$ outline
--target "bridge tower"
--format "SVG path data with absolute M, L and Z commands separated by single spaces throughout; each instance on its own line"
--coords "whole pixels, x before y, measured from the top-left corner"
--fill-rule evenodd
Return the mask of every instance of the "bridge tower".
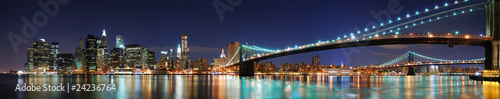
M 413 63 L 414 61 L 413 54 L 414 53 L 410 52 L 407 54 L 409 55 L 408 58 L 409 59 L 408 63 Z
M 414 62 L 413 53 L 414 52 L 408 52 L 408 59 L 409 59 L 408 63 L 413 63 Z M 407 75 L 416 75 L 414 72 L 413 66 L 409 66 L 408 68 L 408 72 Z
M 239 76 L 254 76 L 254 68 L 255 62 L 259 62 L 257 61 L 244 61 L 243 59 L 248 56 L 252 54 L 249 54 L 254 52 L 252 51 L 250 52 L 249 50 L 245 49 L 243 48 L 245 47 L 240 47 L 239 52 L 240 53 L 239 56 Z M 247 54 L 244 54 L 245 53 Z
M 500 55 L 500 28 L 500 15 L 499 17 L 500 11 L 500 6 L 499 4 L 500 0 L 488 0 L 488 3 L 486 7 L 486 22 L 486 35 L 493 38 L 492 39 L 490 43 L 489 41 L 484 47 L 485 47 L 485 69 L 488 70 L 497 70 L 499 69 Z

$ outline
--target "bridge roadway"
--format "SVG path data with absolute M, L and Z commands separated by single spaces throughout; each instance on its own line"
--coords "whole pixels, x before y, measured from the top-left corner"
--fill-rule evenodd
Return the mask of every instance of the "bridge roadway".
M 284 56 L 303 53 L 333 49 L 344 48 L 356 47 L 369 46 L 381 45 L 400 44 L 443 44 L 456 45 L 479 46 L 484 46 L 491 42 L 491 38 L 485 36 L 470 34 L 462 34 L 458 35 L 450 33 L 407 33 L 409 34 L 404 34 L 394 35 L 396 34 L 388 35 L 384 35 L 376 36 L 369 38 L 368 37 L 364 38 L 356 38 L 352 40 L 350 39 L 342 40 L 338 40 L 334 42 L 325 42 L 317 43 L 312 46 L 304 45 L 297 48 L 293 48 L 281 51 L 273 52 L 258 56 L 247 59 L 245 62 L 251 61 L 256 62 L 263 60 Z M 239 62 L 237 62 L 230 65 L 239 65 Z

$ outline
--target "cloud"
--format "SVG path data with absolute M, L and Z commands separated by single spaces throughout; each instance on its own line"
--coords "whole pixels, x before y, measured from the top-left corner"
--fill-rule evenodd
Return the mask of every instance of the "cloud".
M 396 45 L 381 45 L 377 47 L 388 49 L 403 49 L 411 47 L 409 45 L 405 45 L 400 44 Z
M 214 48 L 210 47 L 194 46 L 187 46 L 189 47 L 189 51 L 195 53 L 220 53 L 222 48 Z M 176 52 L 177 48 L 177 46 L 173 47 L 175 46 L 157 46 L 153 47 L 149 47 L 146 49 L 157 52 L 163 51 L 167 51 L 171 49 L 175 52 Z

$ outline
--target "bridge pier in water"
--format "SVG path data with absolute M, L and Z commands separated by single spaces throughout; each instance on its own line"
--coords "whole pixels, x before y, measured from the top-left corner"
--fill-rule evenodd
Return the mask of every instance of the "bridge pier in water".
M 240 49 L 238 53 L 240 53 L 239 56 L 239 76 L 254 76 L 254 66 L 256 62 L 259 62 L 257 61 L 244 61 L 245 56 L 250 55 L 248 54 L 242 54 L 248 51 L 244 50 L 241 46 Z
M 500 28 L 500 18 L 499 13 L 500 15 L 500 8 L 499 3 L 500 5 L 500 0 L 488 0 L 488 3 L 486 7 L 486 22 L 486 35 L 492 37 L 492 40 L 486 44 L 484 44 L 485 52 L 485 70 L 497 70 L 499 69 L 500 55 Z

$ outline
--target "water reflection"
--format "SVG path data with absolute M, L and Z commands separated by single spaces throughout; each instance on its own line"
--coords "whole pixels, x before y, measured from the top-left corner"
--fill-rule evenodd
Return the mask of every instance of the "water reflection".
M 245 99 L 250 98 L 352 98 L 385 98 L 389 97 L 396 98 L 418 99 L 423 98 L 492 98 L 499 99 L 500 87 L 498 82 L 488 82 L 474 81 L 465 76 L 316 76 L 294 75 L 259 75 L 252 77 L 243 77 L 228 75 L 0 75 L 0 83 L 1 87 L 0 92 L 7 94 L 15 94 L 10 98 L 72 98 L 76 97 L 83 98 L 141 98 L 145 99 L 162 98 L 173 98 L 177 99 L 194 98 L 241 98 Z M 14 92 L 16 84 L 25 84 L 23 83 L 32 84 L 39 87 L 45 84 L 57 85 L 61 83 L 70 85 L 79 84 L 116 84 L 116 91 L 80 92 L 70 91 L 69 93 L 65 92 Z

